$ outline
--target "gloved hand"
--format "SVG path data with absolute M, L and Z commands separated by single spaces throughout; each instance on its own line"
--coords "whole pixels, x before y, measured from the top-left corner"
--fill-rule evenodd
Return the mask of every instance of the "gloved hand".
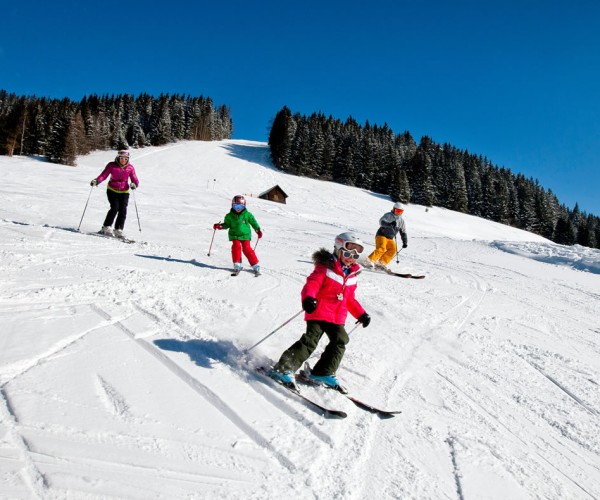
M 263 234 L 261 230 L 259 228 L 256 232 L 259 239 L 262 238 Z
M 365 312 L 358 318 L 356 323 L 361 323 L 364 329 L 365 328 L 370 324 L 371 319 L 369 315 Z
M 408 244 L 407 246 L 407 243 L 403 243 L 402 248 L 407 248 Z
M 215 230 L 219 230 L 223 229 L 223 227 L 221 223 L 217 223 L 213 225 L 213 229 Z
M 310 297 L 306 297 L 302 302 L 302 307 L 304 311 L 308 313 L 312 313 L 316 310 L 317 306 L 317 300 L 314 298 Z
M 136 184 L 132 182 L 130 185 L 130 188 L 133 190 L 137 189 L 137 184 Z
M 97 186 L 98 182 L 97 179 L 93 179 L 90 183 L 90 186 Z

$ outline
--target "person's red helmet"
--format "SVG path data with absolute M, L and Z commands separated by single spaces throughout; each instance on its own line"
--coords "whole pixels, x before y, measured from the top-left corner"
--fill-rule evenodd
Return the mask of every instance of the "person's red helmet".
M 246 200 L 244 196 L 240 195 L 237 195 L 233 197 L 232 202 L 232 206 L 235 205 L 246 205 Z

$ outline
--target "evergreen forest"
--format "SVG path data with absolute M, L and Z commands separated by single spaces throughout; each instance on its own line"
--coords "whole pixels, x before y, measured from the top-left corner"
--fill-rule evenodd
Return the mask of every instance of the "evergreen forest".
M 493 164 L 487 158 L 447 144 L 438 144 L 425 135 L 418 144 L 408 131 L 396 135 L 387 125 L 360 125 L 351 117 L 344 122 L 318 112 L 308 116 L 295 114 L 285 105 L 274 117 L 268 140 L 272 158 L 276 167 L 291 174 L 332 181 L 390 196 L 394 201 L 441 207 L 481 217 L 539 234 L 557 243 L 600 248 L 600 217 L 580 211 L 577 204 L 571 209 L 560 203 L 552 191 L 541 186 L 538 181 Z M 19 96 L 0 89 L 0 155 L 38 155 L 51 162 L 75 166 L 77 155 L 84 155 L 92 151 L 162 145 L 180 140 L 219 140 L 232 138 L 233 122 L 228 106 L 215 106 L 210 97 L 162 94 L 158 97 L 147 95 L 89 95 L 80 101 Z
M 278 168 L 291 174 L 332 181 L 361 188 L 389 196 L 395 201 L 442 207 L 502 223 L 541 235 L 557 243 L 568 245 L 578 244 L 593 248 L 600 248 L 600 218 L 580 211 L 577 203 L 572 210 L 560 203 L 552 191 L 541 186 L 537 181 L 493 164 L 485 157 L 445 144 L 438 144 L 424 135 L 418 145 L 409 132 L 396 134 L 385 124 L 381 126 L 366 124 L 362 127 L 351 117 L 344 122 L 318 113 L 307 116 L 293 113 L 286 105 L 275 116 L 269 135 L 269 144 L 273 161 Z
M 157 146 L 181 140 L 218 140 L 231 138 L 233 125 L 229 109 L 224 106 L 216 107 L 210 98 L 162 94 L 157 98 L 143 93 L 135 98 L 129 94 L 105 96 L 88 95 L 78 102 L 67 99 L 52 99 L 33 97 L 20 97 L 0 89 L 0 155 L 35 155 L 47 158 L 51 162 L 75 166 L 76 157 L 97 150 L 137 148 L 149 145 Z

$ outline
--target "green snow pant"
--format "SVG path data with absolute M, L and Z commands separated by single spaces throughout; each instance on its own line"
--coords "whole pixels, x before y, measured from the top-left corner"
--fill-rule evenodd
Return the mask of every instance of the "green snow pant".
M 296 372 L 310 356 L 316 348 L 324 332 L 329 339 L 329 343 L 325 348 L 319 360 L 312 369 L 312 373 L 319 376 L 334 375 L 338 368 L 345 352 L 346 345 L 349 341 L 349 337 L 345 330 L 344 325 L 338 325 L 323 321 L 318 321 L 308 320 L 306 333 L 283 353 L 274 367 L 275 370 L 282 372 L 289 371 Z

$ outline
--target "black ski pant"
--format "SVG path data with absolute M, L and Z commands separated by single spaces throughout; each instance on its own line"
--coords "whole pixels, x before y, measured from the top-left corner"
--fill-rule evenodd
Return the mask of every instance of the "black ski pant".
M 111 190 L 107 190 L 107 197 L 110 204 L 110 208 L 106 216 L 103 226 L 112 226 L 113 222 L 116 216 L 115 229 L 123 230 L 127 214 L 127 209 L 129 197 L 129 193 L 118 193 Z
M 310 356 L 316 348 L 324 332 L 329 339 L 329 343 L 325 348 L 320 358 L 312 369 L 312 373 L 319 376 L 334 375 L 339 367 L 345 351 L 346 345 L 349 341 L 349 337 L 345 330 L 344 325 L 337 325 L 329 322 L 309 320 L 307 323 L 306 333 L 283 353 L 280 358 L 274 369 L 281 372 L 289 371 L 296 372 Z

